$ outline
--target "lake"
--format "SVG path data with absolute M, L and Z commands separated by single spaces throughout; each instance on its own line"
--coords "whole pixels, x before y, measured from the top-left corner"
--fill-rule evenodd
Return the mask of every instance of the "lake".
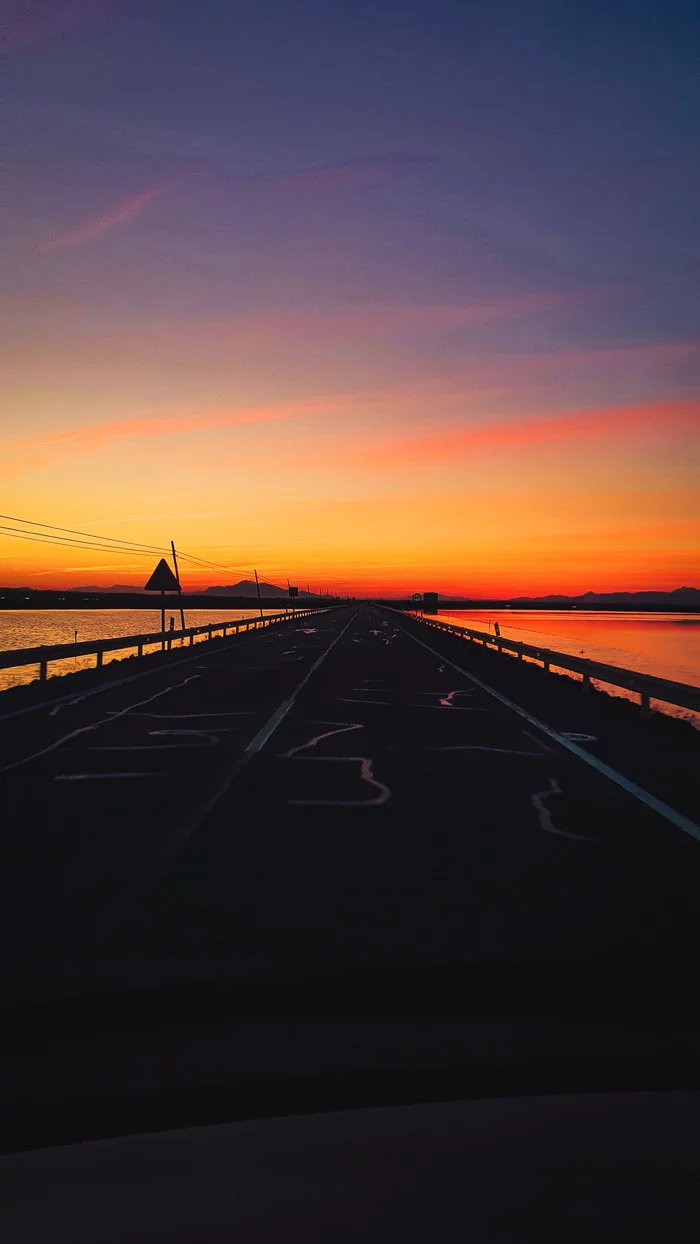
M 578 610 L 467 610 L 438 614 L 440 620 L 451 619 L 458 623 L 493 632 L 493 625 L 497 620 L 503 637 L 554 649 L 558 651 L 693 685 L 700 686 L 700 615 L 688 613 L 605 612 Z M 700 724 L 698 714 L 658 703 L 655 707 Z M 607 692 L 631 698 L 630 693 L 604 685 Z
M 0 610 L 0 651 L 12 649 L 75 642 L 76 632 L 78 641 L 134 635 L 160 630 L 161 618 L 159 609 Z M 210 622 L 233 621 L 260 615 L 258 609 L 233 609 L 227 610 L 185 609 L 186 626 L 199 626 Z M 33 681 L 37 676 L 37 666 L 0 670 L 0 691 L 12 686 Z M 87 655 L 50 663 L 49 675 L 68 673 L 95 665 L 95 655 Z M 177 630 L 180 625 L 179 610 L 169 605 L 166 611 L 166 628 L 172 615 Z M 129 649 L 105 655 L 105 664 L 133 654 Z M 272 614 L 280 611 L 268 609 L 265 613 Z

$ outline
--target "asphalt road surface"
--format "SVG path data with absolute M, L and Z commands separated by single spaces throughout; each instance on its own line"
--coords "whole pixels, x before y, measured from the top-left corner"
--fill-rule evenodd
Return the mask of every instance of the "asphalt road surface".
M 64 988 L 333 970 L 350 967 L 583 956 L 598 953 L 699 948 L 700 842 L 480 687 L 441 655 L 433 630 L 416 643 L 416 628 L 391 611 L 368 606 L 341 608 L 273 630 L 177 653 L 145 677 L 0 722 L 0 802 L 4 825 L 0 894 L 5 952 L 3 993 L 7 997 Z

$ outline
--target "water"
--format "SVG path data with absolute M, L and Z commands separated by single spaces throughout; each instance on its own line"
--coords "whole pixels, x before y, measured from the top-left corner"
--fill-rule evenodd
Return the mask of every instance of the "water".
M 76 630 L 78 641 L 126 636 L 161 631 L 160 608 L 154 609 L 0 610 L 0 651 L 74 642 Z M 203 625 L 210 622 L 233 621 L 259 616 L 258 609 L 232 609 L 227 610 L 185 609 L 186 626 Z M 38 675 L 37 665 L 0 670 L 0 690 L 33 681 Z M 48 676 L 68 673 L 95 665 L 94 654 L 49 663 Z M 105 664 L 132 655 L 135 650 L 123 649 L 111 654 L 105 654 Z M 170 605 L 166 610 L 166 629 L 171 615 L 175 620 L 175 629 L 180 627 L 179 610 Z M 272 614 L 280 611 L 268 609 L 265 613 Z M 173 641 L 175 646 L 186 641 Z M 144 651 L 156 650 L 148 647 Z
M 700 687 L 700 615 L 687 613 L 602 612 L 578 610 L 510 610 L 464 610 L 438 614 L 439 620 L 451 619 L 458 623 L 493 633 L 493 623 L 497 620 L 503 637 L 536 645 Z M 654 701 L 654 708 L 687 719 L 700 727 L 700 714 Z M 610 694 L 636 698 L 622 689 L 599 683 Z

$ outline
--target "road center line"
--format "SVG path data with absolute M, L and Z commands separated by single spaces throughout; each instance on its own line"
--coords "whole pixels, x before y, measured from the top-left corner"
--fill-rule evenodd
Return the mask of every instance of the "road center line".
M 342 638 L 361 611 L 358 609 L 315 661 L 289 697 L 280 704 L 249 743 L 240 758 L 207 800 L 200 806 L 191 822 L 170 846 L 166 855 L 171 858 L 183 847 L 186 842 L 201 826 L 217 804 L 228 791 L 241 771 L 262 749 L 292 708 L 298 696 L 335 646 Z

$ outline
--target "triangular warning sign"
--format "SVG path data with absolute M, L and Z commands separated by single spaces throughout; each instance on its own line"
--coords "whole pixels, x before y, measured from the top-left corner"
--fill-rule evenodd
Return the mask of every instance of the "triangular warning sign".
M 153 573 L 146 584 L 143 590 L 148 591 L 175 591 L 179 590 L 179 584 L 173 572 L 164 558 L 161 558 Z

